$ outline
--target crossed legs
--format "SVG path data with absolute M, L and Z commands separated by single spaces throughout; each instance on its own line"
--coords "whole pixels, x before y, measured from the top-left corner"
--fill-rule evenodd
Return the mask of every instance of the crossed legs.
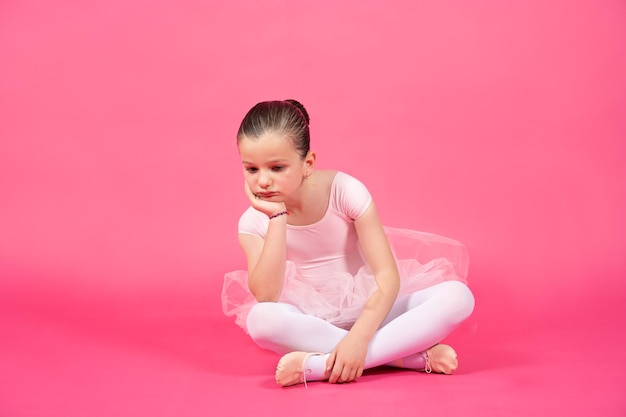
M 365 362 L 365 369 L 383 365 L 389 365 L 421 370 L 427 368 L 427 350 L 437 344 L 469 316 L 474 309 L 474 298 L 468 287 L 457 281 L 447 281 L 422 290 L 399 297 L 385 320 L 370 342 Z M 283 355 L 295 351 L 329 353 L 349 332 L 318 318 L 304 314 L 293 305 L 281 303 L 259 303 L 252 308 L 247 319 L 247 327 L 251 337 L 259 346 Z M 322 379 L 325 367 L 325 356 L 303 356 L 302 360 L 308 359 L 309 380 Z

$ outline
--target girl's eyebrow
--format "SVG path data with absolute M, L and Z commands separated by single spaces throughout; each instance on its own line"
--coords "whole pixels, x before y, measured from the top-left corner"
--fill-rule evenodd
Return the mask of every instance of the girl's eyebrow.
M 266 162 L 270 164 L 275 163 L 283 163 L 288 162 L 288 159 L 284 158 L 275 158 L 277 159 L 273 159 Z M 242 160 L 242 164 L 255 165 L 253 162 L 245 161 L 247 160 Z

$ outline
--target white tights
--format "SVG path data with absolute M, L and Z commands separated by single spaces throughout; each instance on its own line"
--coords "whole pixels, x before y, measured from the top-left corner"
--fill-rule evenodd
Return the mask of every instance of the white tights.
M 365 363 L 365 369 L 383 365 L 399 365 L 393 362 L 401 358 L 403 367 L 420 370 L 425 368 L 424 351 L 438 343 L 449 334 L 472 313 L 474 306 L 474 297 L 466 285 L 457 281 L 446 281 L 425 289 L 399 297 L 392 307 L 388 315 L 370 342 Z M 293 305 L 282 303 L 265 302 L 256 304 L 250 311 L 247 320 L 247 327 L 251 337 L 260 347 L 268 349 L 282 355 L 294 351 L 330 353 L 341 340 L 347 335 L 348 331 L 335 326 L 319 318 L 305 314 Z M 318 370 L 313 372 L 320 378 L 324 368 L 324 356 L 310 357 L 309 361 L 318 361 L 317 365 L 309 364 Z

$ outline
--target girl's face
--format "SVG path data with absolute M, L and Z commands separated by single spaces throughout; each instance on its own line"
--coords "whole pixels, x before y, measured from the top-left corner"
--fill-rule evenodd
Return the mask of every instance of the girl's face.
M 288 138 L 272 134 L 265 134 L 259 138 L 250 139 L 243 136 L 238 145 L 242 161 L 245 180 L 252 192 L 264 200 L 282 202 L 288 200 L 300 187 L 304 179 L 310 175 L 312 171 L 315 155 L 310 152 L 304 160 L 300 156 Z

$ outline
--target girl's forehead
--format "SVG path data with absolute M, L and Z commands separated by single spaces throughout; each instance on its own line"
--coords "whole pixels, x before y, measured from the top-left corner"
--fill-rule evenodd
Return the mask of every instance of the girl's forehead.
M 266 134 L 257 138 L 253 138 L 243 137 L 238 144 L 240 151 L 251 150 L 256 152 L 261 151 L 285 151 L 296 152 L 291 141 L 288 137 L 275 134 Z
M 257 137 L 253 137 L 243 136 L 240 142 L 263 144 L 282 142 L 283 143 L 290 143 L 291 141 L 287 135 L 281 134 L 274 132 L 269 132 L 261 135 Z
M 244 161 L 274 159 L 290 159 L 298 155 L 289 138 L 284 136 L 280 136 L 275 134 L 267 134 L 257 138 L 253 138 L 243 137 L 238 144 L 240 153 Z

